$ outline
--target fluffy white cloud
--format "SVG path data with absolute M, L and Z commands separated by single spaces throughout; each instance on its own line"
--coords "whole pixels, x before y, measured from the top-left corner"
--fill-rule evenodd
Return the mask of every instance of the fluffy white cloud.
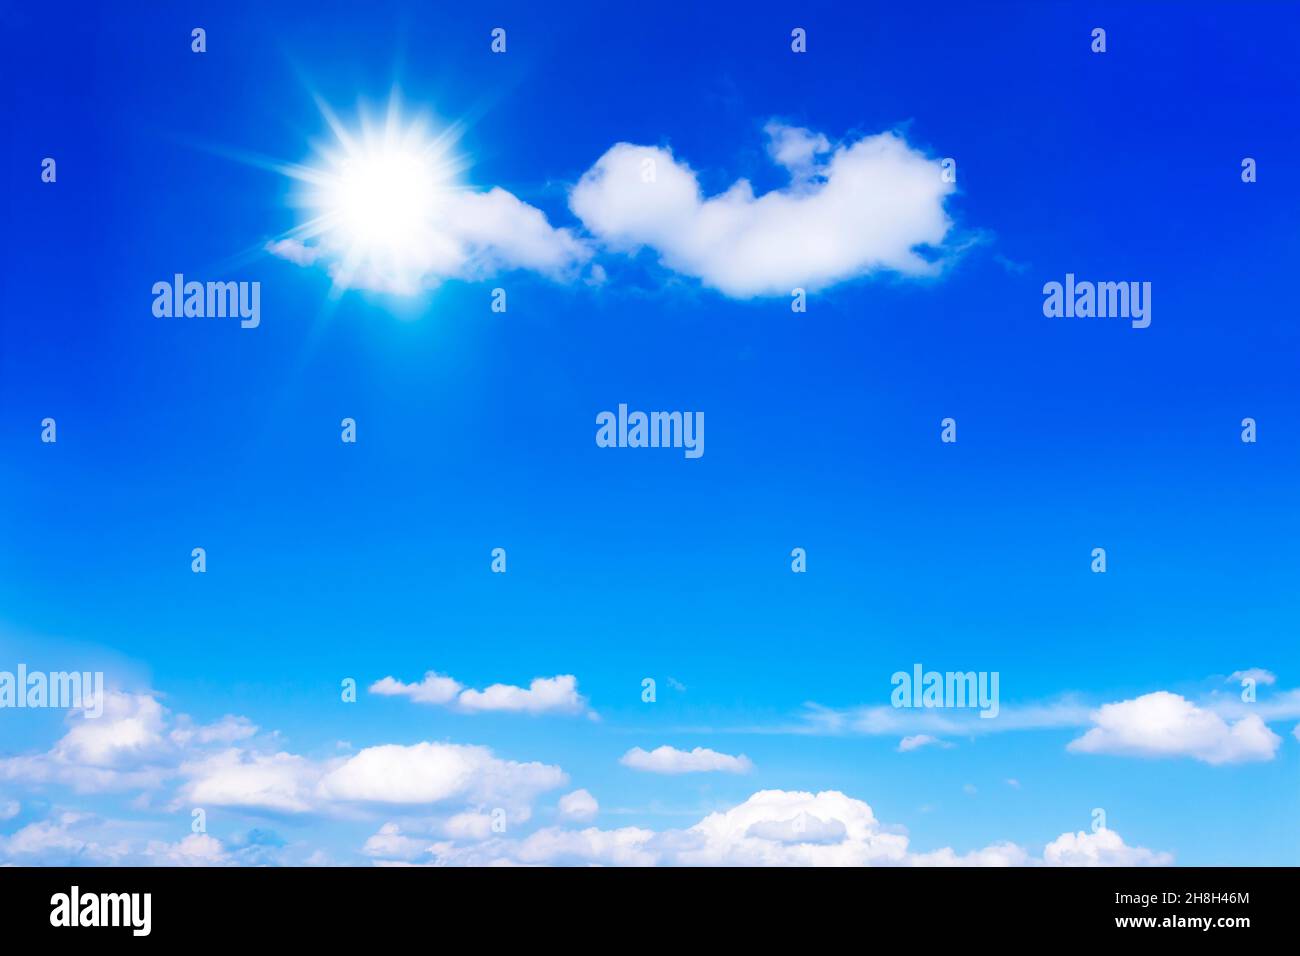
M 419 683 L 405 683 L 389 675 L 373 683 L 369 689 L 371 693 L 384 696 L 404 696 L 418 703 L 447 706 L 469 713 L 498 712 L 524 713 L 533 715 L 551 713 L 596 715 L 588 709 L 586 699 L 578 693 L 576 677 L 572 675 L 559 675 L 549 678 L 533 678 L 528 688 L 498 683 L 481 690 L 466 688 L 453 678 L 429 670 Z
M 636 770 L 664 774 L 676 774 L 717 771 L 731 773 L 747 773 L 753 769 L 753 764 L 746 755 L 733 756 L 697 746 L 692 751 L 684 751 L 665 745 L 648 752 L 638 746 L 629 750 L 619 759 L 621 764 Z
M 1165 866 L 1173 863 L 1171 854 L 1126 845 L 1118 833 L 1108 829 L 1103 829 L 1090 833 L 1082 831 L 1063 834 L 1044 848 L 1044 863 L 1053 866 Z
M 516 805 L 529 802 L 540 793 L 557 788 L 567 782 L 567 777 L 560 768 L 535 762 L 521 763 L 498 759 L 486 747 L 425 742 L 413 745 L 383 745 L 364 749 L 328 772 L 320 782 L 319 793 L 330 800 L 400 804 L 426 804 L 454 799 L 491 805 Z
M 954 745 L 928 734 L 918 734 L 903 737 L 897 748 L 899 752 L 908 752 L 928 746 L 936 746 L 946 749 L 950 748 Z
M 165 735 L 166 719 L 164 708 L 151 695 L 105 691 L 103 714 L 89 718 L 81 708 L 71 708 L 65 718 L 69 729 L 47 752 L 0 759 L 0 779 L 31 785 L 55 783 L 71 786 L 79 792 L 94 792 L 119 789 L 158 787 L 167 776 L 166 764 L 174 758 L 175 748 Z
M 1213 711 L 1199 707 L 1181 696 L 1163 690 L 1130 700 L 1104 705 L 1092 714 L 1093 727 L 1067 746 L 1071 751 L 1158 757 L 1188 756 L 1212 765 L 1250 761 L 1272 760 L 1281 740 L 1256 714 L 1249 714 L 1230 724 Z
M 934 276 L 941 267 L 918 250 L 942 245 L 952 226 L 944 202 L 956 187 L 944 181 L 940 163 L 911 148 L 899 134 L 883 133 L 834 146 L 821 134 L 772 122 L 767 128 L 770 156 L 790 177 L 787 187 L 756 196 L 748 180 L 738 180 L 722 194 L 705 198 L 695 172 L 665 148 L 620 143 L 610 148 L 580 180 L 570 195 L 570 207 L 589 231 L 610 248 L 629 251 L 649 246 L 669 269 L 692 276 L 730 296 L 789 295 L 794 287 L 817 289 L 883 270 L 913 276 Z
M 561 797 L 558 803 L 559 814 L 566 819 L 582 822 L 588 821 L 594 818 L 598 812 L 599 806 L 598 802 L 590 792 L 585 789 L 579 789 Z

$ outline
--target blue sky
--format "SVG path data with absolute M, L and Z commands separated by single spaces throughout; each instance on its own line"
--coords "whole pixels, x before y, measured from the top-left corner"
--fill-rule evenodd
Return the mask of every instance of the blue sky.
M 0 669 L 103 670 L 114 701 L 97 724 L 56 710 L 0 711 L 0 855 L 15 862 L 1058 862 L 1295 863 L 1299 690 L 1294 484 L 1300 461 L 1291 273 L 1298 249 L 1297 15 L 1290 5 L 955 4 L 917 9 L 760 4 L 737 11 L 497 4 L 469 12 L 382 2 L 190 5 L 65 17 L 7 9 L 6 280 L 0 288 Z M 335 140 L 320 103 L 352 132 L 398 90 L 403 117 L 454 130 L 451 233 L 483 229 L 464 262 L 407 269 L 417 292 L 339 280 L 339 233 L 302 237 L 301 185 L 281 164 L 318 165 Z M 764 219 L 741 196 L 728 242 L 710 242 L 690 209 L 663 197 L 627 213 L 609 150 L 623 142 L 716 197 L 741 179 L 791 201 Z M 890 675 L 914 666 L 1000 674 L 1000 715 L 894 711 Z M 594 419 L 617 406 L 704 412 L 706 452 L 596 447 Z M 1042 286 L 1065 277 L 1152 283 L 1152 323 L 1044 317 Z M 197 280 L 260 282 L 260 323 L 154 316 L 152 286 L 178 272 Z M 765 286 L 864 241 L 904 251 L 943 220 L 916 268 L 871 255 L 810 279 L 805 314 Z M 410 686 L 431 670 L 473 690 L 508 684 L 523 711 L 370 692 L 386 676 Z M 719 769 L 666 774 L 627 766 L 625 753 L 660 748 L 676 770 L 698 746 Z M 819 146 L 811 180 L 773 160 L 774 129 Z M 851 175 L 826 164 L 884 133 L 898 151 Z M 896 219 L 853 212 L 868 186 L 900 199 Z M 798 203 L 840 182 L 848 198 L 830 211 Z M 521 689 L 566 674 L 576 683 L 546 701 Z M 311 251 L 305 266 L 267 248 L 289 237 Z M 1252 705 L 1233 673 L 1262 668 Z M 937 184 L 941 158 L 957 159 L 956 187 Z M 889 178 L 920 170 L 937 176 L 912 189 Z M 808 842 L 775 831 L 793 821 L 816 832 Z M 504 833 L 482 828 L 497 807 L 509 817 Z M 807 549 L 807 573 L 791 573 L 792 548 Z M 939 441 L 944 417 L 957 419 L 958 442 Z M 485 221 L 494 187 L 506 225 Z M 1258 421 L 1258 442 L 1241 442 L 1242 418 Z M 191 573 L 192 548 L 206 548 L 207 572 Z M 339 440 L 343 417 L 357 421 L 357 443 Z M 807 53 L 791 52 L 792 28 L 807 30 Z M 42 158 L 57 159 L 57 182 L 41 182 Z M 490 51 L 492 28 L 507 30 L 506 53 Z M 1089 570 L 1095 547 L 1107 549 L 1106 574 Z M 57 443 L 41 442 L 43 418 L 57 420 Z M 384 789 L 407 774 L 427 790 Z

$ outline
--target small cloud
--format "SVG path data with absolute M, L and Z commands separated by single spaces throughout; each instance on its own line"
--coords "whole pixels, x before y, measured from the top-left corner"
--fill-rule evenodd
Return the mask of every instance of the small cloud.
M 641 771 L 665 774 L 677 774 L 697 772 L 749 773 L 753 768 L 752 761 L 745 755 L 732 756 L 705 748 L 697 747 L 688 752 L 668 746 L 663 746 L 648 752 L 639 747 L 627 751 L 619 761 L 622 765 Z
M 320 257 L 321 251 L 318 246 L 309 246 L 296 239 L 286 238 L 270 241 L 264 246 L 265 250 L 272 255 L 286 260 L 300 266 L 310 266 Z
M 592 794 L 585 789 L 579 789 L 561 797 L 558 803 L 558 811 L 563 818 L 577 822 L 588 822 L 598 814 L 599 804 Z
M 941 739 L 928 734 L 917 734 L 903 737 L 900 741 L 897 748 L 898 752 L 910 752 L 928 746 L 934 746 L 944 749 L 951 749 L 954 745 Z
M 1009 778 L 1004 782 L 1010 787 L 1017 790 L 1021 789 L 1021 784 L 1017 779 L 1013 778 Z
M 962 788 L 964 793 L 968 796 L 975 796 L 978 792 L 977 788 L 973 784 L 967 783 Z
M 428 671 L 419 683 L 404 683 L 391 676 L 387 676 L 373 683 L 369 688 L 370 693 L 385 696 L 405 696 L 417 703 L 443 705 L 453 702 L 463 688 L 461 684 L 452 678 Z

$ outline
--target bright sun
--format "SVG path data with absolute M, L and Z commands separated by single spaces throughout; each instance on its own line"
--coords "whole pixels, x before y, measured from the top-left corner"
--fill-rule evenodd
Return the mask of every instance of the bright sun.
M 336 286 L 364 285 L 413 290 L 425 268 L 425 261 L 437 245 L 438 225 L 446 199 L 457 189 L 456 176 L 465 164 L 450 151 L 460 132 L 454 124 L 435 136 L 424 120 L 403 120 L 394 95 L 382 126 L 377 126 L 362 116 L 359 131 L 347 131 L 325 104 L 320 107 L 334 135 L 334 141 L 321 150 L 314 165 L 285 168 L 285 172 L 305 185 L 293 201 L 307 211 L 307 219 L 288 235 L 299 242 L 325 248 L 338 256 L 339 268 L 334 277 Z
M 437 171 L 424 155 L 385 147 L 376 152 L 363 154 L 344 161 L 325 198 L 326 211 L 338 220 L 340 226 L 356 242 L 366 244 L 385 244 L 405 242 L 415 237 L 436 200 L 438 190 Z

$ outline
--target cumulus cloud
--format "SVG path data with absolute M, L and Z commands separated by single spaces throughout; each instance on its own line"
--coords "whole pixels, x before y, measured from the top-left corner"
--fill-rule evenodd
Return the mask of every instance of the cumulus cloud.
M 168 713 L 153 695 L 106 691 L 102 716 L 89 718 L 81 708 L 70 709 L 65 718 L 68 729 L 48 752 L 22 755 L 0 759 L 0 779 L 29 785 L 64 784 L 84 793 L 112 790 L 157 788 L 173 773 L 183 745 L 205 743 L 242 734 L 253 725 L 228 717 L 213 725 L 197 725 L 185 716 L 176 730 L 168 731 Z
M 534 678 L 527 688 L 498 683 L 481 690 L 466 688 L 453 678 L 429 670 L 419 683 L 405 683 L 389 675 L 373 683 L 369 689 L 371 693 L 384 696 L 404 696 L 418 703 L 452 707 L 465 713 L 510 712 L 535 715 L 551 713 L 596 715 L 588 709 L 586 699 L 577 692 L 577 679 L 572 675 L 559 675 L 549 678 Z
M 620 764 L 641 771 L 664 774 L 676 774 L 717 771 L 731 773 L 747 773 L 753 769 L 753 764 L 746 755 L 733 756 L 701 747 L 686 752 L 669 746 L 662 746 L 648 752 L 638 746 L 629 750 L 620 758 Z
M 1130 700 L 1104 705 L 1092 714 L 1093 727 L 1082 736 L 1070 742 L 1068 749 L 1078 752 L 1160 757 L 1186 756 L 1214 765 L 1272 759 L 1281 740 L 1256 714 L 1247 714 L 1231 724 L 1213 711 L 1199 707 L 1181 696 L 1163 690 Z
M 563 818 L 580 822 L 589 821 L 595 817 L 599 809 L 599 804 L 592 794 L 585 789 L 578 789 L 562 797 L 558 803 L 558 811 Z
M 540 793 L 562 786 L 569 779 L 560 768 L 536 762 L 522 763 L 498 759 L 487 747 L 425 742 L 408 746 L 392 744 L 366 748 L 328 772 L 320 782 L 321 795 L 334 800 L 402 804 L 427 804 L 455 799 L 486 804 L 527 803 Z
M 1170 854 L 1137 847 L 1128 847 L 1116 831 L 1103 828 L 1091 833 L 1081 831 L 1074 833 L 1065 833 L 1047 845 L 1044 850 L 1044 862 L 1051 866 L 1093 867 L 1098 866 L 1164 866 L 1172 864 L 1173 859 Z
M 664 266 L 735 298 L 790 294 L 793 288 L 818 289 L 881 271 L 911 276 L 935 276 L 942 266 L 923 252 L 939 248 L 952 227 L 944 202 L 956 187 L 943 179 L 940 162 L 910 147 L 898 133 L 886 132 L 833 146 L 824 135 L 774 122 L 766 127 L 769 155 L 789 178 L 787 186 L 756 196 L 749 180 L 740 179 L 718 196 L 705 197 L 695 171 L 666 148 L 619 143 L 610 148 L 582 177 L 570 195 L 570 207 L 593 235 L 609 248 L 631 252 L 643 247 L 653 249 Z

